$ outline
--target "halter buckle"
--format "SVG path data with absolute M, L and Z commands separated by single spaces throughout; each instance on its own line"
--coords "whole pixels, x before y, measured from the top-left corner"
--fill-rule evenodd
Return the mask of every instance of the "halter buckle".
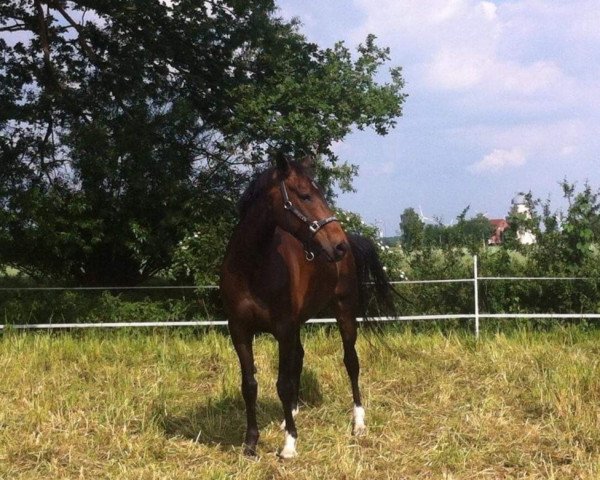
M 321 226 L 318 221 L 314 221 L 309 224 L 309 229 L 313 235 L 317 233 L 317 232 L 321 227 Z

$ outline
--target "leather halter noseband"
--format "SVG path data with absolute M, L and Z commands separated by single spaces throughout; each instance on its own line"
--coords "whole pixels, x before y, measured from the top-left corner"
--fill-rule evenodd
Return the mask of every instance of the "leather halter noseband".
M 340 222 L 334 215 L 320 220 L 311 221 L 290 201 L 284 181 L 281 181 L 280 186 L 282 195 L 284 202 L 283 206 L 285 210 L 289 211 L 304 223 L 307 225 L 310 232 L 310 240 L 312 240 L 318 231 L 330 222 Z M 309 249 L 307 243 L 304 243 L 305 256 L 308 261 L 312 261 L 315 257 L 314 252 Z

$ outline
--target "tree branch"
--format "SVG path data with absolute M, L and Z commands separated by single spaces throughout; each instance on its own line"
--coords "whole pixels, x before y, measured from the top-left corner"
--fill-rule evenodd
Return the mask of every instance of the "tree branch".
M 53 184 L 52 178 L 48 169 L 48 165 L 45 161 L 46 153 L 46 148 L 48 144 L 49 139 L 53 136 L 53 128 L 54 124 L 52 115 L 48 120 L 48 124 L 44 138 L 39 148 L 40 162 L 40 170 L 43 172 L 50 186 Z
M 15 24 L 3 27 L 0 27 L 0 32 L 9 32 L 24 31 L 28 30 L 25 25 L 26 24 L 23 23 L 19 24 Z
M 44 62 L 48 70 L 51 71 L 50 53 L 50 49 L 48 40 L 46 19 L 40 0 L 34 0 L 34 5 L 36 10 L 39 23 L 40 35 L 40 39 L 43 52 L 44 56 Z
M 97 65 L 99 64 L 100 60 L 98 56 L 84 40 L 84 36 L 81 27 L 68 13 L 64 8 L 60 2 L 61 1 L 48 1 L 48 5 L 55 9 L 59 11 L 60 13 L 78 33 L 77 41 L 81 47 L 85 52 L 90 59 Z

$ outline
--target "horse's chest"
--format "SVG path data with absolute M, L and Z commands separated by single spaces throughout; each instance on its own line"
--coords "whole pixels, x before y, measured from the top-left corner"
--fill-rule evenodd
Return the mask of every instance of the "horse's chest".
M 286 265 L 282 268 L 275 264 L 268 265 L 270 268 L 259 271 L 253 276 L 249 286 L 250 290 L 259 310 L 270 316 L 295 316 L 306 317 L 316 314 L 330 303 L 334 295 L 337 278 L 336 270 L 328 264 L 323 262 L 322 266 L 314 265 L 298 265 L 294 266 Z

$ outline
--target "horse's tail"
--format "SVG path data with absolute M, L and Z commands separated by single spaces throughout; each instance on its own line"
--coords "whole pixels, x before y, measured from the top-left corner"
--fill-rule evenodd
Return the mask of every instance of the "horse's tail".
M 380 316 L 397 317 L 398 315 L 394 300 L 398 293 L 391 284 L 388 276 L 382 264 L 375 244 L 371 239 L 357 234 L 347 234 L 348 238 L 355 261 L 357 274 L 359 301 L 359 313 L 366 322 L 372 321 L 374 316 Z

